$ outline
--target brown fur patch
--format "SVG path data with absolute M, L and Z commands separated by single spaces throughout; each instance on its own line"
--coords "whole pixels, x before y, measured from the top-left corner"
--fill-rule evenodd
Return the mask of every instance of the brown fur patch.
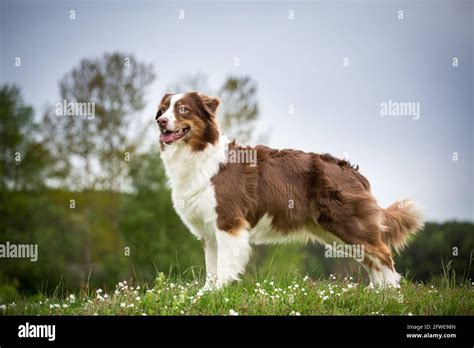
M 215 187 L 217 205 L 218 227 L 228 232 L 242 229 L 242 221 L 247 221 L 251 229 L 266 214 L 272 217 L 272 227 L 279 233 L 288 234 L 306 227 L 316 229 L 319 225 L 346 243 L 354 245 L 364 245 L 365 251 L 393 270 L 393 263 L 390 250 L 386 242 L 385 231 L 385 212 L 378 205 L 371 193 L 368 180 L 358 172 L 358 168 L 345 161 L 330 156 L 293 150 L 275 150 L 262 145 L 253 148 L 257 153 L 257 165 L 253 167 L 245 163 L 229 163 L 222 166 L 220 171 L 212 180 Z M 229 149 L 241 149 L 237 144 L 231 143 Z M 371 261 L 369 267 L 376 267 Z M 291 201 L 294 207 L 290 208 Z

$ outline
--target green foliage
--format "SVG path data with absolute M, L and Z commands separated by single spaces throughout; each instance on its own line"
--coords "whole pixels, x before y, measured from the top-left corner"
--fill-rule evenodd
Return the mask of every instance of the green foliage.
M 443 264 L 450 263 L 450 271 L 456 273 L 459 279 L 474 279 L 474 270 L 469 268 L 474 248 L 474 224 L 467 222 L 450 221 L 441 224 L 437 223 L 427 223 L 423 231 L 416 236 L 409 245 L 396 259 L 397 267 L 402 270 L 410 270 L 413 277 L 422 280 L 428 280 L 434 275 L 439 275 L 444 273 Z
M 3 195 L 7 190 L 36 189 L 43 185 L 45 178 L 48 173 L 46 168 L 52 159 L 38 137 L 38 124 L 34 122 L 32 108 L 24 104 L 18 87 L 5 85 L 0 87 L 0 187 Z M 1 208 L 5 208 L 5 204 L 2 204 Z
M 32 244 L 38 244 L 38 261 L 32 262 L 28 259 L 1 259 L 0 278 L 7 282 L 18 283 L 20 291 L 34 292 L 41 289 L 49 293 L 61 281 L 67 289 L 86 285 L 90 273 L 92 285 L 106 284 L 111 280 L 130 275 L 126 260 L 122 255 L 123 245 L 115 223 L 121 202 L 121 194 L 101 192 L 72 193 L 60 190 L 47 190 L 35 193 L 27 192 L 10 193 L 7 205 L 11 212 L 8 216 L 8 220 L 2 222 L 5 226 L 1 234 L 1 242 Z M 75 199 L 76 209 L 70 209 L 70 199 Z
M 9 303 L 14 301 L 18 299 L 19 298 L 19 294 L 17 289 L 18 287 L 18 282 L 14 282 L 10 283 L 0 284 L 0 302 L 5 303 Z

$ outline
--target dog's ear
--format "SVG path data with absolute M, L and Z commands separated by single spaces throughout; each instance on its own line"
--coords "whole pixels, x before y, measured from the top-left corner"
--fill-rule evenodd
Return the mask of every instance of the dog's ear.
M 218 98 L 210 97 L 205 95 L 201 95 L 201 97 L 204 102 L 204 103 L 211 113 L 214 118 L 216 115 L 217 109 L 220 104 L 220 100 Z
M 209 118 L 213 118 L 217 116 L 216 115 L 217 109 L 220 103 L 219 99 L 200 94 L 197 92 L 191 92 L 190 95 L 196 103 L 201 110 L 203 115 L 201 116 L 205 116 Z

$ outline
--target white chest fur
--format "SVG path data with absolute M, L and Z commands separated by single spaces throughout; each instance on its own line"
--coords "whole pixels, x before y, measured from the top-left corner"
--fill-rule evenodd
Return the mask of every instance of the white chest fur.
M 226 163 L 228 143 L 227 137 L 221 136 L 219 142 L 215 145 L 209 145 L 202 151 L 192 152 L 189 146 L 181 142 L 166 147 L 161 153 L 161 155 L 172 192 L 172 199 L 174 207 L 180 217 L 193 234 L 200 239 L 213 232 L 217 216 L 215 209 L 217 205 L 214 188 L 211 181 L 212 177 L 218 173 L 220 163 Z

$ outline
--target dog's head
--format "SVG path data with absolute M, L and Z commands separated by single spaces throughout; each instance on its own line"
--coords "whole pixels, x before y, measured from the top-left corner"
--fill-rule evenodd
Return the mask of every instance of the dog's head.
M 193 151 L 201 151 L 209 144 L 216 144 L 219 138 L 219 130 L 216 113 L 219 103 L 218 99 L 200 94 L 196 92 L 181 94 L 165 94 L 161 101 L 155 118 L 161 131 L 160 140 L 162 148 L 179 143 L 190 145 Z

